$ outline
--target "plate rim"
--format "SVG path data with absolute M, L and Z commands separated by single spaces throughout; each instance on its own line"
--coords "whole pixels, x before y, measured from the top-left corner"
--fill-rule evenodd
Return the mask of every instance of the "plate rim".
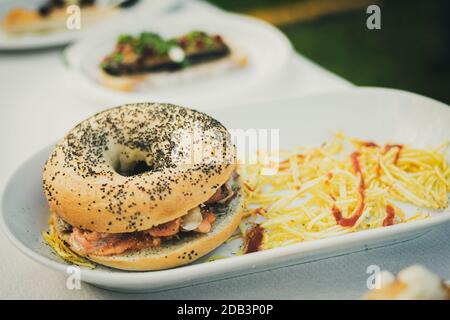
M 134 92 L 123 92 L 112 90 L 101 85 L 88 78 L 80 69 L 83 60 L 81 56 L 86 53 L 89 48 L 92 48 L 94 40 L 99 38 L 103 35 L 108 33 L 120 33 L 120 27 L 115 26 L 110 28 L 104 28 L 86 37 L 75 43 L 70 45 L 63 50 L 63 54 L 66 58 L 67 63 L 66 68 L 68 79 L 74 81 L 77 85 L 73 89 L 76 91 L 89 91 L 89 97 L 84 98 L 96 101 L 106 101 L 110 102 L 114 101 L 144 101 L 150 98 L 154 100 L 169 102 L 175 100 L 180 99 L 180 95 L 173 97 L 170 93 Z M 258 79 L 252 79 L 246 83 L 220 94 L 216 93 L 207 95 L 206 98 L 198 94 L 189 98 L 196 103 L 210 101 L 216 97 L 225 97 L 231 94 L 240 94 L 267 82 L 281 74 L 288 64 L 295 52 L 292 44 L 283 32 L 269 23 L 262 20 L 245 14 L 224 12 L 217 12 L 212 16 L 207 18 L 208 23 L 221 20 L 223 24 L 237 23 L 255 27 L 268 34 L 271 34 L 277 42 L 280 49 L 277 53 L 280 58 L 277 62 L 277 68 L 271 68 L 268 72 Z M 160 25 L 166 21 L 181 20 L 188 21 L 192 18 L 192 14 L 179 13 L 155 18 L 153 23 Z M 133 25 L 128 26 L 129 29 L 146 28 L 145 23 L 139 18 L 138 22 Z
M 359 231 L 334 237 L 299 243 L 284 247 L 270 249 L 254 253 L 250 255 L 236 256 L 225 259 L 197 264 L 192 264 L 170 269 L 153 271 L 124 271 L 112 269 L 102 270 L 80 268 L 83 280 L 90 282 L 102 281 L 112 285 L 152 284 L 163 281 L 175 283 L 187 278 L 193 281 L 207 277 L 212 277 L 224 273 L 232 273 L 246 266 L 264 265 L 268 258 L 278 259 L 316 251 L 333 250 L 354 242 L 381 239 L 386 237 L 427 230 L 435 226 L 450 221 L 450 212 L 447 211 L 431 218 L 419 221 L 412 221 L 387 227 Z M 54 145 L 53 143 L 40 149 L 16 167 L 2 187 L 0 225 L 8 239 L 23 253 L 37 262 L 50 268 L 64 273 L 70 265 L 63 262 L 53 260 L 34 251 L 19 240 L 9 228 L 5 216 L 5 200 L 9 187 L 18 171 L 35 156 Z M 440 101 L 417 94 L 397 89 L 374 87 L 358 87 L 344 90 L 316 94 L 288 99 L 290 100 L 299 100 L 329 95 L 371 92 L 377 93 L 383 91 L 405 95 L 411 95 L 417 98 L 432 102 L 439 108 L 445 108 L 446 112 L 450 112 L 450 107 Z M 214 269 L 202 273 L 204 268 L 210 269 L 212 265 Z M 182 268 L 182 275 L 179 274 Z
M 67 30 L 63 32 L 57 31 L 49 34 L 49 37 L 43 37 L 37 36 L 30 39 L 31 41 L 22 42 L 12 41 L 8 41 L 5 43 L 0 43 L 0 51 L 8 52 L 9 51 L 28 51 L 61 47 L 68 44 L 79 40 L 86 36 L 88 30 L 84 30 L 79 32 L 72 32 Z M 161 8 L 157 8 L 157 14 L 163 14 L 171 8 L 176 6 L 181 0 L 165 0 L 160 2 L 162 4 Z M 0 33 L 3 35 L 7 35 L 4 31 L 0 29 Z

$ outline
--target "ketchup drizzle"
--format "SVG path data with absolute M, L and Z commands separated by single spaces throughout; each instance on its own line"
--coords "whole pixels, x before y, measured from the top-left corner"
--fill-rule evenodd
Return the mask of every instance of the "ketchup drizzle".
M 339 208 L 334 205 L 332 209 L 332 212 L 337 224 L 342 225 L 340 226 L 350 227 L 354 226 L 357 221 L 362 214 L 365 206 L 365 183 L 361 169 L 359 160 L 360 152 L 353 152 L 350 156 L 355 173 L 360 176 L 360 181 L 358 189 L 359 197 L 360 199 L 358 207 L 355 212 L 351 217 L 347 218 L 342 217 L 342 214 Z
M 263 229 L 259 224 L 255 224 L 255 225 L 248 233 L 246 237 L 245 254 L 259 251 L 263 238 Z
M 403 145 L 399 144 L 386 144 L 384 150 L 385 153 L 389 152 L 392 148 L 397 148 L 397 151 L 394 160 L 394 164 L 396 165 L 399 159 L 401 151 L 402 151 L 403 147 Z
M 383 226 L 389 226 L 393 224 L 394 222 L 395 215 L 395 211 L 393 207 L 392 206 L 388 204 L 387 206 L 386 204 L 386 212 L 387 214 L 383 222 Z

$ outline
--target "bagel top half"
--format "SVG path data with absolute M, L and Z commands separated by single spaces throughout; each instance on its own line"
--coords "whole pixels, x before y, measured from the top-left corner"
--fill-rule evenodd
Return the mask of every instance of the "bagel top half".
M 97 114 L 79 124 L 68 133 L 56 146 L 45 165 L 43 177 L 43 188 L 51 211 L 73 226 L 93 231 L 112 233 L 132 232 L 145 230 L 185 215 L 187 211 L 207 201 L 230 177 L 232 172 L 236 169 L 235 148 L 225 127 L 214 119 L 203 113 L 170 104 L 148 103 L 139 103 L 113 108 Z

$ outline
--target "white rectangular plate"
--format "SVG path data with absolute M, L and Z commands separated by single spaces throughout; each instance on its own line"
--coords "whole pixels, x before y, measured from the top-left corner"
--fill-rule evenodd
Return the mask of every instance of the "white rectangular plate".
M 281 148 L 302 145 L 319 145 L 330 138 L 332 133 L 342 130 L 349 136 L 372 141 L 405 143 L 417 147 L 436 146 L 450 138 L 450 110 L 448 106 L 428 98 L 395 90 L 368 88 L 360 88 L 340 92 L 293 99 L 274 103 L 232 107 L 211 111 L 211 115 L 230 129 L 280 129 L 280 144 Z M 100 267 L 94 270 L 82 269 L 81 280 L 106 288 L 123 291 L 150 291 L 161 290 L 236 276 L 293 264 L 310 261 L 404 241 L 421 235 L 434 226 L 450 220 L 450 209 L 432 214 L 429 219 L 348 234 L 332 238 L 301 243 L 285 247 L 205 263 L 206 257 L 193 264 L 175 269 L 149 272 L 126 272 Z M 2 220 L 6 233 L 18 248 L 37 261 L 65 273 L 67 266 L 51 253 L 49 248 L 43 243 L 40 232 L 45 229 L 48 216 L 47 206 L 41 188 L 42 169 L 50 151 L 50 146 L 37 154 L 20 167 L 9 182 L 3 195 Z M 230 255 L 236 251 L 236 240 L 223 245 L 211 254 Z

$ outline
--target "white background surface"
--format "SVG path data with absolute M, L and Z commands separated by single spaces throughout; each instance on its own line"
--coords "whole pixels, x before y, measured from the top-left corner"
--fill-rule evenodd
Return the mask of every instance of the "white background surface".
M 83 283 L 81 290 L 67 290 L 65 276 L 37 264 L 24 256 L 0 232 L 0 298 L 33 298 L 56 299 L 102 298 L 197 299 L 250 299 L 357 298 L 366 290 L 366 269 L 371 263 L 395 272 L 411 264 L 418 263 L 423 264 L 444 278 L 450 279 L 450 225 L 446 224 L 417 239 L 401 244 L 284 268 L 266 272 L 184 288 L 148 294 L 123 294 L 105 291 Z M 8 178 L 22 161 L 49 143 L 59 138 L 75 124 L 106 106 L 96 106 L 74 95 L 66 78 L 66 72 L 57 49 L 36 52 L 20 53 L 0 53 L 0 146 L 2 153 L 0 172 L 0 189 L 2 189 Z M 347 88 L 349 83 L 327 72 L 299 56 L 293 56 L 290 71 L 280 80 L 249 94 L 253 99 L 260 100 L 275 99 L 282 96 L 292 96 L 325 91 L 333 91 Z M 178 10 L 202 10 L 212 15 L 214 10 L 205 5 L 185 4 Z M 222 101 L 223 106 L 232 102 Z

